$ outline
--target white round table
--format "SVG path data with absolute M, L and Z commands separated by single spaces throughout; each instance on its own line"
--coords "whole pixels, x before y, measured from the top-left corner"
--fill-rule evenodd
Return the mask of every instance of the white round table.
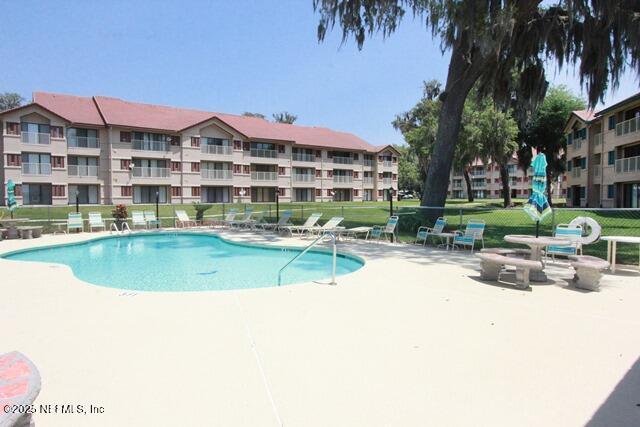
M 537 237 L 529 235 L 507 235 L 503 237 L 506 242 L 526 245 L 530 247 L 531 251 L 530 259 L 536 261 L 542 261 L 542 248 L 549 246 L 567 246 L 571 244 L 570 240 L 561 238 L 544 236 Z M 538 271 L 530 270 L 530 281 L 543 282 L 547 281 L 547 277 L 543 270 Z
M 611 273 L 615 273 L 616 259 L 616 251 L 618 242 L 623 243 L 638 244 L 640 248 L 640 237 L 630 236 L 605 236 L 600 238 L 608 242 L 608 248 L 607 259 L 610 264 Z M 639 255 L 639 270 L 640 268 L 640 253 Z

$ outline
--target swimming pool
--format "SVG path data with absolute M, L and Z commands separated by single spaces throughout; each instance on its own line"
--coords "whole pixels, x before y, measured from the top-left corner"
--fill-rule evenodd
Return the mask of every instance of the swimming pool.
M 47 262 L 68 265 L 78 279 L 97 285 L 130 290 L 153 291 L 196 291 L 256 288 L 278 286 L 278 270 L 302 250 L 298 249 L 235 243 L 214 235 L 190 233 L 154 233 L 116 237 L 106 237 L 78 243 L 12 252 L 1 257 L 9 260 Z M 331 278 L 332 254 L 322 251 L 311 250 L 288 267 L 282 274 L 282 285 L 314 281 L 324 281 Z M 338 254 L 336 275 L 342 275 L 358 270 L 365 263 L 357 257 Z

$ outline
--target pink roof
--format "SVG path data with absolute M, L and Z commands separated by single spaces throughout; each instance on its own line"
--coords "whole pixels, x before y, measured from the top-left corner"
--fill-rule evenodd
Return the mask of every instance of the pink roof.
M 321 146 L 330 148 L 377 152 L 387 147 L 376 147 L 350 133 L 337 131 L 321 127 L 312 127 L 270 122 L 260 118 L 163 106 L 125 101 L 117 98 L 98 96 L 92 98 L 37 92 L 33 96 L 33 101 L 49 110 L 74 123 L 97 125 L 111 125 L 174 132 L 178 132 L 209 120 L 218 119 L 250 139 L 260 139 L 286 141 L 291 141 L 298 145 Z
M 586 122 L 590 121 L 595 117 L 596 113 L 594 110 L 576 110 L 572 112 L 582 120 Z

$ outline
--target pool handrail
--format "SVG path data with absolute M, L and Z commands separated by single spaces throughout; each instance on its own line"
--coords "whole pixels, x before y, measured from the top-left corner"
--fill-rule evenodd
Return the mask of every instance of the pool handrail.
M 303 250 L 286 263 L 278 272 L 278 286 L 281 286 L 281 282 L 282 272 L 290 265 L 305 254 L 325 237 L 330 237 L 332 240 L 332 279 L 329 285 L 336 285 L 336 271 L 337 255 L 336 234 L 330 231 L 326 231 L 317 238 L 312 242 Z

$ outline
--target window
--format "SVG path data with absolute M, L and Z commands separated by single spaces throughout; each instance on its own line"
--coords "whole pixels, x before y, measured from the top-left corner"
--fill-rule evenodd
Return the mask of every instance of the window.
M 321 178 L 321 169 L 316 169 L 315 171 L 315 175 L 317 178 Z
M 580 198 L 583 199 L 586 197 L 586 187 L 580 187 Z
M 567 197 L 568 199 L 572 199 L 572 189 L 570 186 L 567 190 Z
M 201 195 L 201 191 L 200 187 L 191 187 L 191 195 L 194 197 L 200 197 Z
M 168 203 L 167 193 L 168 193 L 167 187 L 161 186 L 133 186 L 133 203 L 139 204 L 140 203 L 147 204 L 156 203 L 156 192 L 157 194 L 159 203 Z
M 72 147 L 91 148 L 98 148 L 99 144 L 98 131 L 95 129 L 69 128 L 67 130 L 67 141 L 68 145 Z
M 123 186 L 122 188 L 121 186 L 121 196 L 124 197 L 131 197 L 132 195 L 132 187 Z
M 63 128 L 58 126 L 51 126 L 50 129 L 51 137 L 54 138 L 63 138 Z
M 286 168 L 282 167 L 278 167 L 278 175 L 282 176 L 286 174 Z
M 16 184 L 14 189 L 14 193 L 16 197 L 21 197 L 22 195 L 22 185 L 20 184 Z
M 21 125 L 21 131 L 23 132 L 34 133 L 50 133 L 50 126 L 47 124 L 40 124 L 34 123 L 22 122 Z
M 251 147 L 251 144 L 248 142 L 243 142 L 242 146 L 244 152 L 245 151 L 250 151 Z
M 613 185 L 608 185 L 607 188 L 607 198 L 612 199 L 615 197 L 615 186 Z
M 180 136 L 170 136 L 169 139 L 170 145 L 176 146 L 180 146 L 181 142 L 181 140 Z
M 181 197 L 182 195 L 182 188 L 180 187 L 171 187 L 171 196 L 174 197 Z
M 359 190 L 357 189 L 353 189 L 353 195 L 354 197 L 358 197 L 359 193 Z
M 191 147 L 200 147 L 200 138 L 198 137 L 191 137 Z
M 614 165 L 615 163 L 616 158 L 615 151 L 609 151 L 608 154 L 608 165 Z
M 326 191 L 326 195 L 330 197 L 332 196 L 332 191 L 331 189 L 327 189 Z
M 122 170 L 126 170 L 130 169 L 131 160 L 127 159 L 121 159 L 120 162 L 120 169 Z
M 7 154 L 7 166 L 21 166 L 21 155 L 17 154 Z
M 65 158 L 61 156 L 52 156 L 51 161 L 52 159 L 52 167 L 55 168 L 64 168 L 65 164 Z
M 252 203 L 253 202 L 275 202 L 275 194 L 276 188 L 270 187 L 254 187 L 250 193 Z
M 120 135 L 120 142 L 125 142 L 130 143 L 131 141 L 131 132 L 122 132 L 121 130 Z
M 22 188 L 21 188 L 23 200 L 23 205 L 48 205 L 52 204 L 52 184 L 22 184 Z
M 191 172 L 200 172 L 200 163 L 194 162 L 192 162 L 191 165 Z M 199 194 L 198 195 L 199 197 Z
M 614 130 L 616 126 L 616 120 L 615 115 L 613 115 L 608 118 L 608 130 Z
M 18 123 L 7 122 L 6 127 L 6 131 L 7 135 L 20 135 L 20 124 Z
M 392 174 L 392 179 L 393 181 L 397 181 L 397 174 Z
M 236 150 L 241 150 L 242 148 L 242 141 L 238 140 L 234 140 L 233 143 L 233 149 Z
M 333 176 L 333 172 L 332 170 L 328 170 L 327 172 L 327 176 L 328 178 L 332 178 Z
M 322 157 L 321 156 L 321 150 L 316 150 L 315 155 L 318 158 Z
M 570 160 L 568 161 L 567 162 L 567 171 L 570 171 L 568 172 L 572 171 L 572 161 Z
M 278 145 L 278 153 L 284 153 L 285 151 L 285 146 L 283 145 Z
M 230 197 L 230 187 L 201 187 L 201 201 L 207 203 L 228 203 L 232 201 Z
M 353 178 L 356 179 L 360 176 L 359 175 L 358 171 L 354 171 L 353 174 Z
M 66 193 L 66 187 L 63 185 L 52 185 L 52 193 L 53 197 L 65 197 Z
M 378 173 L 378 179 L 381 180 L 383 179 L 383 173 Z
M 320 189 L 315 189 L 315 193 L 316 197 L 321 197 L 322 193 L 322 190 Z
M 580 159 L 581 163 L 581 167 L 582 169 L 586 169 L 587 165 L 587 161 L 586 157 L 584 157 Z
M 233 173 L 236 174 L 241 174 L 242 172 L 242 165 L 237 164 L 233 164 Z
M 173 172 L 177 172 L 181 171 L 181 164 L 180 162 L 176 162 L 172 161 L 171 164 L 171 171 Z
M 384 197 L 384 190 L 378 190 L 378 196 L 380 197 Z

